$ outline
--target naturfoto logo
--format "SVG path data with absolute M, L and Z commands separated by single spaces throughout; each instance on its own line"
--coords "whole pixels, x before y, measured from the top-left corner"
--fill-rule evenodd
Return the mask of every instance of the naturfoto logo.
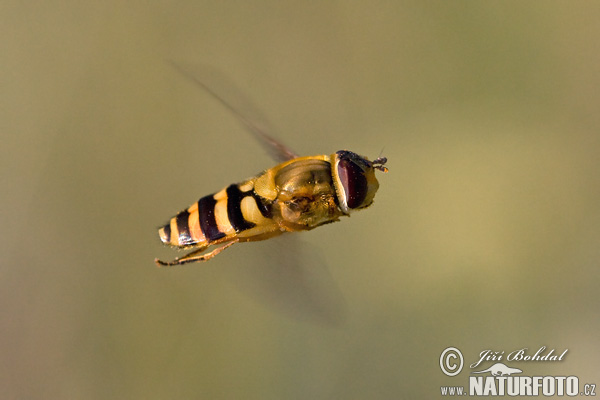
M 569 349 L 559 352 L 542 345 L 537 351 L 533 352 L 524 347 L 510 352 L 487 350 L 481 351 L 478 356 L 478 360 L 470 365 L 471 369 L 478 367 L 479 371 L 471 371 L 468 381 L 468 385 L 456 386 L 440 386 L 442 396 L 538 396 L 596 396 L 596 383 L 587 381 L 580 382 L 578 376 L 564 374 L 558 375 L 529 375 L 523 372 L 521 365 L 517 368 L 506 365 L 505 362 L 550 362 L 563 361 Z M 457 376 L 465 365 L 462 352 L 457 347 L 448 347 L 440 354 L 440 368 L 443 374 L 449 377 Z M 492 365 L 486 368 L 482 363 L 492 361 Z

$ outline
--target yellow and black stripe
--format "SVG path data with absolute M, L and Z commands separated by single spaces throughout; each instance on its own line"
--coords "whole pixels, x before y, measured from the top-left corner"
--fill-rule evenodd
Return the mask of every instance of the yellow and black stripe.
M 159 229 L 159 236 L 163 243 L 178 247 L 206 246 L 226 238 L 233 238 L 249 230 L 248 235 L 264 233 L 273 229 L 272 212 L 272 201 L 262 197 L 254 191 L 254 181 L 250 180 L 241 184 L 233 184 L 215 194 L 203 197 L 190 207 L 174 216 L 168 224 Z

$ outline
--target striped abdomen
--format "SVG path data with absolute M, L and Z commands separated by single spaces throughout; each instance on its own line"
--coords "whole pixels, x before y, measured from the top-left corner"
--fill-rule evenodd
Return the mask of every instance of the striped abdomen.
M 240 184 L 233 184 L 217 193 L 203 197 L 194 204 L 171 219 L 170 223 L 159 229 L 159 235 L 163 243 L 179 247 L 202 246 L 209 245 L 215 242 L 223 242 L 235 237 L 259 233 L 276 229 L 276 225 L 271 219 L 271 210 L 270 203 L 256 194 L 254 190 L 254 179 Z

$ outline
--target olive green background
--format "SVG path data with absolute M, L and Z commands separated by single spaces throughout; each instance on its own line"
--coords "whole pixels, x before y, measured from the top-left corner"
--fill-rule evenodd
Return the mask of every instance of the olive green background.
M 394 399 L 440 397 L 440 385 L 467 385 L 470 367 L 482 350 L 569 349 L 561 362 L 505 362 L 529 375 L 577 375 L 582 383 L 599 383 L 600 261 L 600 2 L 574 1 L 254 2 L 27 2 L 5 1 L 0 8 L 1 255 L 0 266 L 0 390 L 3 399 Z M 377 174 L 381 185 L 373 206 L 335 224 L 297 235 L 302 241 L 282 240 L 236 245 L 208 263 L 172 269 L 157 269 L 153 257 L 171 258 L 180 254 L 159 244 L 156 228 L 194 201 L 275 164 L 226 109 L 175 70 L 169 62 L 211 66 L 229 78 L 267 115 L 276 135 L 302 155 L 327 154 L 344 148 L 375 158 L 381 153 L 389 158 L 389 174 Z M 439 368 L 440 353 L 451 345 L 462 350 L 466 366 L 456 378 L 446 377 Z

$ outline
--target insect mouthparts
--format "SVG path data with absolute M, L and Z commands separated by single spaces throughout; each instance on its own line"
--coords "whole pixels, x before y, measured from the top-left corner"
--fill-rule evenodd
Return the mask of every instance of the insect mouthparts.
M 385 157 L 379 157 L 373 161 L 372 164 L 373 168 L 377 169 L 385 173 L 388 172 L 388 168 L 383 165 L 387 163 L 387 158 Z

